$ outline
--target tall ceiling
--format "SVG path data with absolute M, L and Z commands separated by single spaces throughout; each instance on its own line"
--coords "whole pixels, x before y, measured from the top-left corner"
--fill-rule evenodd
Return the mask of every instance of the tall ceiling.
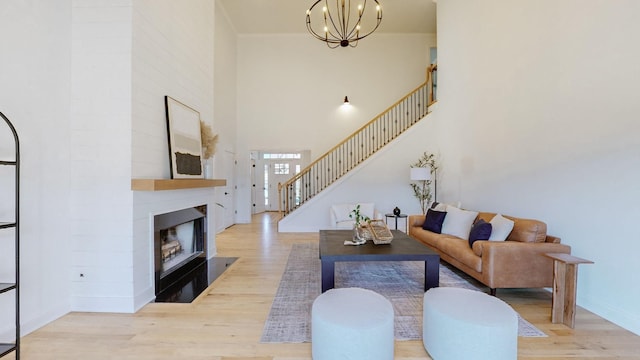
M 305 12 L 316 0 L 220 0 L 234 27 L 239 34 L 266 34 L 289 33 L 300 33 L 307 32 L 305 22 Z M 376 32 L 393 33 L 436 33 L 436 5 L 434 0 L 379 0 L 383 10 L 383 21 Z M 353 0 L 353 6 L 363 0 Z M 331 2 L 337 0 L 326 0 Z

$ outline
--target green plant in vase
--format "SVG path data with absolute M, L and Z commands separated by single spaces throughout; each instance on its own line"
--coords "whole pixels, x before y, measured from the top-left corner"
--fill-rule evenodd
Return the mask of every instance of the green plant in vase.
M 353 242 L 359 244 L 364 244 L 367 240 L 364 234 L 365 229 L 362 228 L 363 222 L 370 222 L 370 218 L 360 213 L 360 204 L 358 204 L 351 212 L 349 215 L 350 219 L 354 219 L 354 233 Z

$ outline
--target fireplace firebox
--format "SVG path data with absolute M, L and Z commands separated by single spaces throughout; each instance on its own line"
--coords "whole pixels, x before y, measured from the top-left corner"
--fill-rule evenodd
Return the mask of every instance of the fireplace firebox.
M 206 227 L 207 205 L 203 205 L 195 207 L 188 208 L 154 216 L 154 253 L 155 275 L 155 294 L 157 295 L 177 282 L 196 267 L 206 262 Z

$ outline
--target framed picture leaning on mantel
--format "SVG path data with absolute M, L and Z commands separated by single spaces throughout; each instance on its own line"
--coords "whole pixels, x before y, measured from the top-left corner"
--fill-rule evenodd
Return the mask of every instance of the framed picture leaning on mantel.
M 171 174 L 171 179 L 197 178 L 201 179 L 204 177 L 202 169 L 202 150 L 200 120 L 200 116 L 199 112 L 169 96 L 165 96 L 165 102 Z

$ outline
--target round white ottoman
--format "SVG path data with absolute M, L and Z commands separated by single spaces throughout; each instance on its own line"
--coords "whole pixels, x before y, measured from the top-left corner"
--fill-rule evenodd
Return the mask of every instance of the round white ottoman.
M 340 288 L 329 290 L 316 298 L 312 307 L 312 359 L 317 360 L 338 360 L 342 359 L 357 360 L 394 360 L 394 311 L 391 303 L 383 296 L 373 291 L 359 288 Z
M 458 359 L 473 359 L 510 360 L 517 359 L 517 349 L 518 321 L 516 312 L 502 300 L 478 291 L 447 287 L 430 288 L 424 295 L 423 310 L 423 342 L 426 350 L 434 360 Z

